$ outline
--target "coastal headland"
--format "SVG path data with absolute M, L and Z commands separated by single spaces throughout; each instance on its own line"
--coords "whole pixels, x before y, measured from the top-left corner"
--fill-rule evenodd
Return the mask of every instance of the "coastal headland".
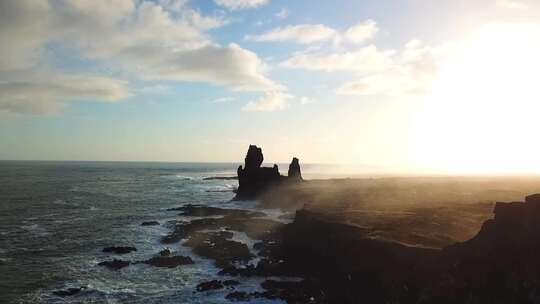
M 280 299 L 289 303 L 540 303 L 540 194 L 528 195 L 520 201 L 515 198 L 540 188 L 537 179 L 485 178 L 407 178 L 306 180 L 302 177 L 299 158 L 293 158 L 286 176 L 281 175 L 277 166 L 263 167 L 262 149 L 250 146 L 243 165 L 238 168 L 239 187 L 236 191 L 236 206 L 256 200 L 262 210 L 278 208 L 288 212 L 279 220 L 266 218 L 264 212 L 228 207 L 225 202 L 222 208 L 188 203 L 169 210 L 183 216 L 194 216 L 191 221 L 174 221 L 163 224 L 171 229 L 161 240 L 162 246 L 181 242 L 197 255 L 213 261 L 222 279 L 199 282 L 196 292 L 226 289 L 230 291 L 225 298 L 231 301 L 256 301 L 260 299 Z M 142 263 L 159 267 L 178 267 L 194 262 L 188 257 L 177 256 L 166 248 L 149 261 L 105 261 L 103 265 L 115 270 L 127 267 L 132 263 Z M 262 291 L 248 292 L 236 289 L 242 278 L 263 277 Z M 252 248 L 232 237 L 239 232 L 256 241 Z M 508 199 L 509 203 L 495 202 L 500 199 Z M 275 278 L 296 278 L 291 280 Z

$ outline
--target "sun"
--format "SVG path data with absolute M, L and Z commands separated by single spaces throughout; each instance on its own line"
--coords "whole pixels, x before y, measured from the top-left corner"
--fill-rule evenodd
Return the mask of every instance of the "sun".
M 540 25 L 529 23 L 492 23 L 483 27 L 460 43 L 449 60 L 444 63 L 437 78 L 434 82 L 432 91 L 419 111 L 415 126 L 412 154 L 415 163 L 424 170 L 450 173 L 493 174 L 513 174 L 540 173 Z

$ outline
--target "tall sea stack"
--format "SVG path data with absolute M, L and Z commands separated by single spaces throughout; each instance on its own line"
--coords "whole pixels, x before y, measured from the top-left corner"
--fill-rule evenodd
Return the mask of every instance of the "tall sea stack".
M 254 145 L 250 145 L 247 154 L 246 154 L 244 166 L 239 166 L 237 171 L 238 175 L 239 186 L 237 191 L 236 200 L 250 200 L 255 199 L 271 187 L 285 181 L 300 181 L 302 180 L 299 160 L 295 157 L 291 163 L 288 170 L 289 177 L 283 176 L 280 173 L 277 165 L 275 164 L 271 167 L 261 167 L 264 160 L 262 149 Z

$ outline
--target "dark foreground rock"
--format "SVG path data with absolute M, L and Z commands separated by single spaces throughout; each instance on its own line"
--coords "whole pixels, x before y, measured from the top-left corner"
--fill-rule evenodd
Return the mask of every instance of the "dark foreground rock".
M 257 217 L 264 217 L 266 213 L 245 210 L 239 209 L 231 209 L 212 207 L 202 205 L 188 204 L 183 206 L 175 208 L 169 210 L 179 211 L 183 211 L 178 215 L 189 216 L 205 217 L 212 216 L 221 216 L 244 217 L 248 218 Z
M 70 288 L 62 290 L 53 291 L 53 294 L 57 296 L 63 297 L 72 296 L 79 293 L 87 288 L 83 286 L 79 287 L 73 288 Z
M 249 218 L 230 215 L 219 218 L 208 218 L 196 219 L 189 222 L 178 222 L 173 224 L 172 231 L 166 236 L 162 238 L 161 242 L 165 244 L 175 243 L 187 238 L 194 233 L 203 230 L 231 230 L 245 232 L 251 239 L 265 239 L 283 224 L 272 220 L 260 218 Z
M 241 301 L 254 299 L 258 297 L 283 299 L 289 303 L 476 303 L 540 303 L 540 194 L 526 197 L 525 202 L 497 203 L 495 207 L 495 218 L 485 222 L 480 232 L 471 240 L 446 247 L 441 250 L 417 248 L 365 237 L 362 229 L 344 224 L 332 222 L 326 216 L 303 210 L 298 212 L 294 222 L 284 226 L 274 234 L 280 237 L 270 242 L 261 242 L 258 246 L 265 257 L 256 266 L 224 268 L 220 273 L 226 275 L 255 276 L 294 276 L 304 278 L 301 282 L 264 281 L 263 286 L 267 291 L 262 293 L 232 293 L 229 299 Z
M 540 303 L 540 194 L 526 196 L 526 202 L 497 203 L 494 210 L 495 215 L 494 219 L 486 221 L 477 235 L 468 241 L 449 246 L 443 249 L 438 261 L 440 271 L 427 286 L 420 303 L 467 303 L 473 296 L 476 303 Z
M 244 244 L 230 239 L 234 235 L 230 232 L 224 231 L 218 232 L 196 232 L 190 235 L 188 239 L 184 244 L 185 245 L 192 248 L 193 252 L 201 256 L 214 260 L 216 265 L 221 268 L 230 266 L 237 262 L 243 263 L 247 262 L 254 257 L 251 253 L 248 247 Z
M 134 251 L 138 251 L 137 250 L 135 247 L 127 246 L 113 246 L 111 247 L 105 247 L 102 251 L 105 253 L 126 254 Z
M 97 265 L 102 266 L 103 266 L 108 268 L 112 270 L 119 270 L 130 265 L 130 262 L 116 259 L 113 259 L 115 260 L 101 262 Z
M 157 221 L 146 221 L 142 223 L 141 226 L 156 226 L 161 224 Z
M 203 282 L 197 285 L 196 289 L 200 292 L 211 290 L 221 289 L 225 287 L 224 286 L 221 281 L 216 280 L 212 280 L 212 281 Z
M 215 176 L 213 177 L 206 177 L 202 179 L 204 180 L 236 180 L 239 178 L 236 176 Z
M 226 297 L 227 300 L 238 302 L 244 301 L 248 301 L 253 298 L 252 297 L 249 293 L 239 291 L 236 291 L 229 293 Z
M 186 265 L 193 264 L 193 260 L 189 257 L 185 256 L 157 256 L 159 257 L 154 257 L 148 260 L 141 262 L 142 263 L 157 267 L 172 268 L 174 268 L 182 265 Z

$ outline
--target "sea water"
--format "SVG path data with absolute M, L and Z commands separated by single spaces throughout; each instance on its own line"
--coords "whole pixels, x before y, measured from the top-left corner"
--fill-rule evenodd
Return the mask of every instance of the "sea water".
M 156 163 L 112 162 L 0 162 L 0 303 L 229 303 L 224 297 L 230 290 L 224 290 L 199 293 L 195 291 L 197 283 L 208 280 L 228 278 L 218 276 L 212 261 L 197 256 L 180 243 L 170 245 L 178 254 L 191 256 L 196 263 L 175 268 L 158 268 L 143 264 L 132 265 L 119 271 L 114 271 L 98 266 L 99 262 L 116 258 L 133 261 L 149 259 L 164 248 L 159 239 L 168 233 L 167 221 L 181 219 L 176 212 L 167 209 L 189 203 L 234 208 L 255 209 L 256 203 L 239 203 L 229 202 L 234 196 L 233 189 L 237 187 L 237 180 L 205 180 L 204 177 L 235 176 L 238 164 Z M 119 256 L 103 253 L 102 249 L 108 246 L 134 246 L 138 251 Z M 237 291 L 259 291 L 261 279 L 242 279 Z M 71 288 L 86 288 L 75 295 L 66 297 L 54 296 L 53 291 Z M 254 241 L 242 233 L 237 233 L 234 238 L 252 247 Z M 266 210 L 269 218 L 278 219 L 281 214 L 279 210 Z M 160 226 L 141 226 L 142 221 L 160 221 Z M 272 302 L 257 299 L 257 303 Z

